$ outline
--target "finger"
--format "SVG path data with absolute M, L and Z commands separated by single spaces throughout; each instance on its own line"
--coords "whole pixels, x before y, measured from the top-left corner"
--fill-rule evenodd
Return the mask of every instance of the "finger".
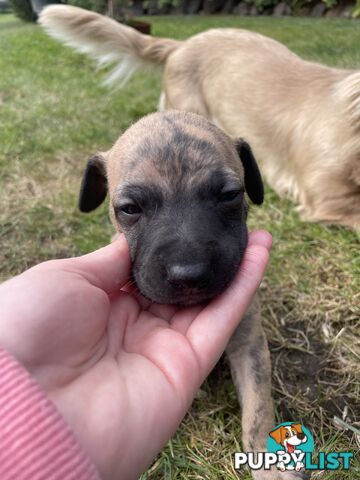
M 249 234 L 248 246 L 253 245 L 261 245 L 270 250 L 272 246 L 272 237 L 270 233 L 264 230 L 257 230 L 259 231 L 254 231 Z
M 172 329 L 177 331 L 182 334 L 185 335 L 190 326 L 193 321 L 197 316 L 205 307 L 201 305 L 197 305 L 195 306 L 182 309 L 176 312 L 171 319 L 170 323 Z
M 137 300 L 143 310 L 146 310 L 152 314 L 169 322 L 177 311 L 180 308 L 170 304 L 161 304 L 155 303 L 145 298 L 133 284 L 125 285 L 122 290 L 127 292 L 134 296 Z
M 179 310 L 179 308 L 172 305 L 166 304 L 168 305 L 163 305 L 155 303 L 154 303 L 149 306 L 148 311 L 154 315 L 159 317 L 169 322 L 177 311 Z
M 131 264 L 128 246 L 124 235 L 122 233 L 117 240 L 106 246 L 86 255 L 69 260 L 72 268 L 79 271 L 89 282 L 105 291 L 109 294 L 117 291 L 129 280 Z
M 171 324 L 172 328 L 178 331 L 183 334 L 185 334 L 193 321 L 200 312 L 205 307 L 201 306 L 196 306 L 185 310 L 181 310 L 175 313 L 171 320 Z M 261 245 L 269 250 L 272 245 L 272 236 L 268 232 L 263 230 L 255 231 L 250 233 L 249 238 L 248 245 Z
M 262 280 L 269 258 L 269 249 L 260 244 L 251 243 L 247 248 L 238 273 L 232 283 L 225 292 L 215 299 L 206 307 L 202 311 L 194 320 L 188 329 L 187 336 L 197 354 L 204 375 L 208 374 L 222 354 L 232 334 L 247 310 Z
M 178 331 L 183 334 L 186 334 L 187 331 L 192 322 L 204 307 L 202 306 L 198 306 L 190 308 L 176 312 L 171 320 L 171 324 L 172 328 Z M 249 236 L 248 245 L 261 245 L 269 250 L 272 245 L 272 236 L 268 232 L 263 230 L 253 231 Z
M 125 292 L 121 291 L 111 297 L 111 312 L 107 328 L 108 344 L 108 349 L 109 353 L 116 355 L 120 352 L 121 348 L 124 344 L 124 338 L 126 331 L 130 329 L 129 327 L 137 320 L 142 309 L 133 296 Z
M 130 281 L 125 284 L 122 288 L 123 291 L 128 293 L 135 297 L 140 306 L 141 306 L 142 310 L 147 310 L 152 304 L 152 302 L 144 297 L 140 292 L 138 288 L 134 283 Z

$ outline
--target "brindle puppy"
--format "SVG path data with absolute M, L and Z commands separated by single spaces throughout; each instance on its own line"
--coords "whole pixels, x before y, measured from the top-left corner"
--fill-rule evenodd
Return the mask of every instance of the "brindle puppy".
M 254 203 L 261 204 L 263 200 L 263 186 L 259 170 L 248 144 L 242 140 L 234 141 L 210 122 L 196 114 L 168 111 L 147 116 L 128 129 L 108 152 L 97 154 L 89 160 L 82 182 L 79 205 L 82 212 L 92 211 L 103 202 L 108 190 L 110 197 L 110 217 L 117 231 L 123 231 L 128 241 L 133 264 L 133 279 L 142 295 L 155 302 L 187 306 L 209 300 L 223 291 L 232 280 L 241 262 L 248 238 L 246 222 L 248 208 L 245 197 L 245 192 Z M 227 350 L 234 380 L 243 411 L 243 446 L 250 451 L 265 451 L 267 434 L 274 427 L 270 380 L 270 362 L 266 339 L 259 318 L 253 307 L 241 323 L 230 342 Z M 254 478 L 272 480 L 302 478 L 295 475 L 272 472 L 254 472 Z

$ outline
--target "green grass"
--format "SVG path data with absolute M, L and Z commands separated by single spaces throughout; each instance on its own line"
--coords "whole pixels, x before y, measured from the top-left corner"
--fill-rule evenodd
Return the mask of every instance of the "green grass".
M 123 90 L 110 91 L 100 86 L 103 75 L 95 70 L 92 62 L 51 40 L 35 25 L 23 24 L 10 15 L 0 15 L 0 255 L 0 276 L 7 278 L 42 260 L 85 253 L 107 243 L 112 233 L 105 206 L 90 215 L 80 215 L 76 207 L 81 173 L 88 157 L 98 150 L 108 149 L 121 132 L 136 119 L 156 109 L 161 86 L 161 74 L 157 72 L 137 74 Z M 348 229 L 301 223 L 292 202 L 281 199 L 268 188 L 264 207 L 252 209 L 250 223 L 252 228 L 268 228 L 275 237 L 271 263 L 260 293 L 264 319 L 272 351 L 274 396 L 278 420 L 299 419 L 312 429 L 318 450 L 358 450 L 360 440 L 349 432 L 336 429 L 332 416 L 344 417 L 353 426 L 360 426 L 359 312 L 360 268 L 358 235 Z M 204 385 L 177 434 L 159 456 L 143 479 L 234 479 L 231 454 L 241 448 L 241 430 L 239 409 L 226 362 L 222 361 Z M 360 22 L 344 20 L 322 20 L 283 18 L 198 17 L 151 17 L 155 35 L 184 38 L 211 27 L 244 27 L 266 34 L 283 42 L 303 57 L 336 66 L 360 68 Z M 335 480 L 360 478 L 360 468 L 358 460 L 350 472 L 325 473 L 321 478 Z M 249 474 L 242 474 L 241 479 L 249 479 Z

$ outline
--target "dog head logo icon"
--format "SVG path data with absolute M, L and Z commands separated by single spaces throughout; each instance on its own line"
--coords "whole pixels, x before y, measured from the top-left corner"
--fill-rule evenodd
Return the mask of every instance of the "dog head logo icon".
M 304 461 L 305 453 L 308 452 L 312 453 L 314 449 L 314 442 L 311 434 L 308 429 L 297 422 L 284 422 L 278 426 L 269 433 L 268 444 L 268 452 L 278 453 L 279 461 L 277 465 L 278 469 L 282 471 L 289 470 L 301 471 L 304 467 Z
M 307 435 L 303 432 L 301 424 L 297 423 L 294 423 L 288 426 L 281 426 L 270 432 L 269 434 L 276 442 L 284 447 L 285 452 L 290 453 L 294 453 L 296 447 L 303 443 L 307 442 Z

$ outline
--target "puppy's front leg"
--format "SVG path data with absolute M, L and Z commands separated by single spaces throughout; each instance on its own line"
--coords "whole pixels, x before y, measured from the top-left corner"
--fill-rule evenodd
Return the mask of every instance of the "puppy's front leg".
M 261 320 L 256 305 L 252 305 L 232 337 L 227 348 L 227 353 L 230 363 L 232 375 L 242 409 L 242 434 L 243 446 L 246 451 L 266 451 L 267 436 L 274 426 L 274 416 L 271 395 L 271 376 L 270 357 L 266 338 L 261 324 Z
M 242 409 L 242 440 L 244 450 L 248 452 L 267 452 L 267 436 L 274 426 L 274 415 L 271 394 L 271 370 L 270 357 L 266 337 L 261 324 L 261 320 L 257 305 L 253 304 L 241 322 L 230 341 L 226 351 L 230 362 L 232 375 Z M 271 471 L 258 470 L 251 473 L 255 480 L 299 480 L 307 477 L 300 473 L 279 472 L 275 466 Z

